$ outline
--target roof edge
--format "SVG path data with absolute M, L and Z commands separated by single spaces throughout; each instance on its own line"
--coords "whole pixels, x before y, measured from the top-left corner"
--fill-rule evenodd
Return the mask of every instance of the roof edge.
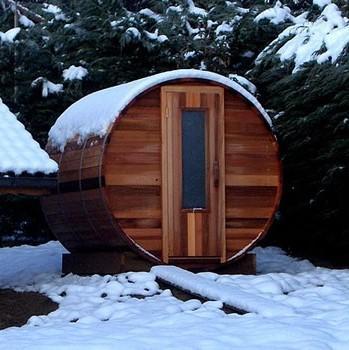
M 222 85 L 238 93 L 247 100 L 258 110 L 267 124 L 273 129 L 271 118 L 258 101 L 253 95 L 238 83 L 226 77 L 213 72 L 190 69 L 180 69 L 161 73 L 120 85 L 97 91 L 82 98 L 69 107 L 57 120 L 49 132 L 49 142 L 53 147 L 58 148 L 62 151 L 69 140 L 78 137 L 82 141 L 88 137 L 93 136 L 103 136 L 108 133 L 110 127 L 125 108 L 138 96 L 144 92 L 154 87 L 174 80 L 185 79 L 200 79 L 217 83 Z
M 22 188 L 43 189 L 54 190 L 57 186 L 57 177 L 51 176 L 23 176 L 11 176 L 8 175 L 0 177 L 0 188 Z

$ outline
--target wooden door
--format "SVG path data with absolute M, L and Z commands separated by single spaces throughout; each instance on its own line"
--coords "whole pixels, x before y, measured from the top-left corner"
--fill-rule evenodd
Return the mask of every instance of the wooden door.
M 163 260 L 169 263 L 187 258 L 213 259 L 225 262 L 225 189 L 224 146 L 224 89 L 219 87 L 178 85 L 162 86 L 161 96 L 162 114 L 162 218 L 163 240 Z

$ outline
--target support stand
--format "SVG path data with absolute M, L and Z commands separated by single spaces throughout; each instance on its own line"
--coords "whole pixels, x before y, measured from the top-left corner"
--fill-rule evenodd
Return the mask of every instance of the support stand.
M 131 271 L 150 271 L 153 264 L 134 253 L 129 251 L 127 252 L 93 252 L 77 253 L 63 254 L 62 259 L 62 273 L 65 274 L 72 273 L 80 275 L 84 275 L 101 274 L 99 275 L 116 274 Z M 250 253 L 247 254 L 237 261 L 225 266 L 219 268 L 213 271 L 220 274 L 256 274 L 256 263 L 255 254 Z

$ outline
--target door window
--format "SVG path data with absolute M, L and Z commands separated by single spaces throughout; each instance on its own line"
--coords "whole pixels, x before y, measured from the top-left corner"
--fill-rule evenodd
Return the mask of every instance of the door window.
M 204 111 L 192 110 L 184 110 L 182 113 L 182 192 L 182 208 L 185 209 L 206 208 L 207 201 L 206 194 L 206 132 L 206 127 L 205 123 L 206 117 Z

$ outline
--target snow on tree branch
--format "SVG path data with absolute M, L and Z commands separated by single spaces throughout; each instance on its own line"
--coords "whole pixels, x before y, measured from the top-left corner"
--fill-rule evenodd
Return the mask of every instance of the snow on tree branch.
M 46 78 L 42 77 L 38 77 L 38 78 L 34 80 L 31 84 L 32 87 L 36 87 L 41 85 L 42 87 L 41 94 L 42 92 L 42 97 L 46 98 L 50 94 L 57 94 L 63 92 L 63 84 L 56 84 L 50 81 Z

